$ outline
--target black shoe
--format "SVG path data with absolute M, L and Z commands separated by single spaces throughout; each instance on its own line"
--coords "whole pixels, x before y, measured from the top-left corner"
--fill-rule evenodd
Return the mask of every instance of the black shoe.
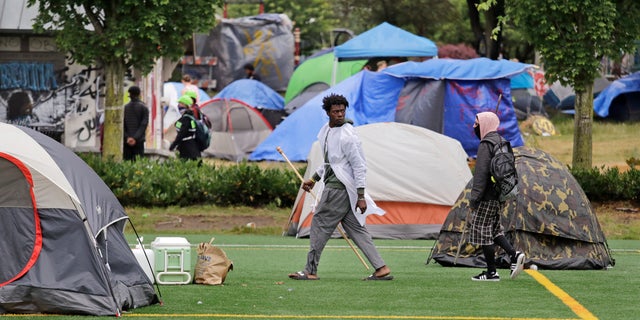
M 500 281 L 500 278 L 498 273 L 496 272 L 489 273 L 485 271 L 484 271 L 478 275 L 471 278 L 474 281 Z

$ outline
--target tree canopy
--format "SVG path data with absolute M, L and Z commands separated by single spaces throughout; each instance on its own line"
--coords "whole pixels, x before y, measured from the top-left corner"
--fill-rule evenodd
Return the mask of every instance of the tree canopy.
M 221 4 L 221 0 L 191 0 L 187 3 L 182 1 L 158 0 L 29 0 L 28 6 L 38 6 L 39 12 L 35 20 L 34 29 L 42 31 L 47 30 L 54 33 L 59 48 L 72 54 L 73 59 L 83 65 L 94 65 L 104 69 L 106 88 L 106 105 L 103 142 L 103 155 L 117 159 L 122 159 L 122 113 L 124 73 L 133 68 L 145 74 L 149 72 L 158 58 L 167 57 L 176 60 L 185 53 L 184 43 L 196 31 L 208 31 L 215 23 L 215 11 Z
M 593 115 L 593 82 L 601 73 L 601 61 L 605 56 L 614 57 L 626 52 L 631 52 L 635 40 L 640 36 L 640 26 L 637 22 L 637 18 L 640 14 L 640 3 L 635 0 L 586 0 L 564 1 L 529 0 L 507 0 L 506 14 L 523 33 L 528 41 L 534 44 L 540 53 L 548 84 L 558 80 L 562 84 L 572 86 L 576 93 L 574 132 L 573 165 L 580 168 L 590 168 L 592 151 L 591 126 Z
M 64 1 L 29 0 L 29 6 L 38 5 L 39 14 L 35 21 L 34 29 L 55 31 L 56 41 L 60 48 L 72 53 L 75 60 L 84 65 L 98 64 L 121 63 L 128 69 L 134 67 L 144 73 L 150 71 L 156 60 L 161 57 L 169 57 L 176 60 L 184 54 L 184 41 L 190 38 L 195 30 L 208 31 L 215 23 L 214 13 L 222 1 L 195 0 L 189 1 L 189 5 L 179 1 L 159 0 L 144 1 L 130 0 L 75 1 L 71 0 Z

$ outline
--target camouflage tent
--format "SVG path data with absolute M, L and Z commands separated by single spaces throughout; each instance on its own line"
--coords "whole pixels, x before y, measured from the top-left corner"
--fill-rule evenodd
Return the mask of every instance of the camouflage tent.
M 514 243 L 517 250 L 523 250 L 527 255 L 526 266 L 533 263 L 543 269 L 602 269 L 614 264 L 604 235 L 589 201 L 581 187 L 565 166 L 545 152 L 526 147 L 514 148 L 516 164 L 520 179 L 520 192 L 517 198 L 506 203 L 502 213 L 501 220 L 507 238 Z M 435 261 L 444 266 L 453 266 L 457 248 L 469 210 L 469 195 L 471 188 L 472 179 L 466 187 L 447 216 L 431 255 Z M 455 266 L 486 267 L 481 248 L 464 241 Z M 496 261 L 500 267 L 509 267 L 508 256 L 502 249 L 496 249 Z

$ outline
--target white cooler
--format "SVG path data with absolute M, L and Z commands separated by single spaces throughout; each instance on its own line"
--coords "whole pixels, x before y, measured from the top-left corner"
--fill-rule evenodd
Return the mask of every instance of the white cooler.
M 191 246 L 187 239 L 182 237 L 158 237 L 150 244 L 155 258 L 155 263 L 156 281 L 160 284 L 190 284 L 192 279 L 191 270 Z
M 142 268 L 146 275 L 152 283 L 155 283 L 155 278 L 153 275 L 152 268 L 155 264 L 154 254 L 153 250 L 149 249 L 144 249 L 139 243 L 135 247 L 131 249 L 139 264 Z

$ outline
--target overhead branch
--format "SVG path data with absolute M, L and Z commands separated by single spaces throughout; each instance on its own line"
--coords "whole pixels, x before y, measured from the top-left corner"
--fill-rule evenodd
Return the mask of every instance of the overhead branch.
M 90 7 L 87 6 L 87 4 L 82 4 L 83 8 L 87 16 L 94 28 L 95 32 L 99 34 L 103 34 L 104 30 L 103 26 L 100 21 L 96 13 L 92 12 Z

